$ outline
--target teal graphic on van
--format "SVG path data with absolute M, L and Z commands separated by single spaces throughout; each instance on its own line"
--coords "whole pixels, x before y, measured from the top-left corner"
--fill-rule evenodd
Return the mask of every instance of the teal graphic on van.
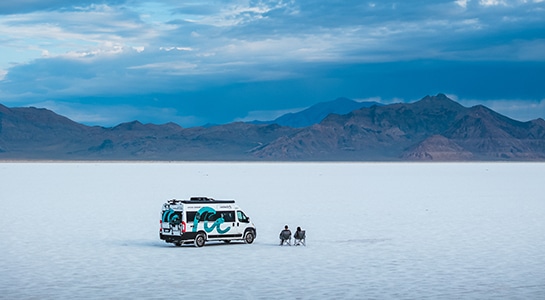
M 219 226 L 225 222 L 224 218 L 222 217 L 217 218 L 216 212 L 217 211 L 210 207 L 202 207 L 197 213 L 194 218 L 193 232 L 196 232 L 198 228 L 198 223 L 203 220 L 204 224 L 204 230 L 209 233 L 216 229 L 218 233 L 223 234 L 229 231 L 231 227 L 227 226 L 225 229 L 221 229 Z M 210 221 L 213 221 L 212 225 L 208 226 Z
M 162 222 L 169 223 L 173 226 L 179 225 L 181 222 L 181 217 L 180 212 L 175 212 L 174 210 L 170 209 L 165 211 L 164 210 L 162 217 Z

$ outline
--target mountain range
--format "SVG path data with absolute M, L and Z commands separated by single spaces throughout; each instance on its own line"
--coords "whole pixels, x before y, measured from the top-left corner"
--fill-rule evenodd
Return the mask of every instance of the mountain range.
M 0 104 L 0 160 L 132 160 L 289 161 L 537 161 L 545 161 L 545 122 L 542 118 L 526 122 L 513 120 L 481 105 L 465 107 L 441 94 L 434 96 L 427 96 L 416 102 L 385 105 L 361 102 L 340 98 L 327 103 L 321 103 L 300 112 L 286 115 L 270 122 L 238 122 L 207 127 L 183 128 L 173 123 L 158 125 L 141 123 L 137 121 L 120 124 L 114 127 L 86 126 L 46 109 L 29 107 L 9 108 Z

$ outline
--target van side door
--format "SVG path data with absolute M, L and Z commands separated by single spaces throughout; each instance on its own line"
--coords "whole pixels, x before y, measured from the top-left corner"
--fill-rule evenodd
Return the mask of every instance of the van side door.
M 235 227 L 236 224 L 235 211 L 219 211 L 217 212 L 216 213 L 216 218 L 219 219 L 223 219 L 220 224 L 221 224 L 222 231 L 221 235 L 229 238 L 236 237 L 238 234 L 238 230 L 236 226 Z
M 239 234 L 243 235 L 245 231 L 246 228 L 250 225 L 250 221 L 243 211 L 239 210 L 236 211 L 237 218 L 236 227 Z

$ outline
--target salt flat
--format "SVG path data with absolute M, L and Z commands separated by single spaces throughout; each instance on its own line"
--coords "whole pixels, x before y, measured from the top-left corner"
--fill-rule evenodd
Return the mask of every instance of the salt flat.
M 0 299 L 160 299 L 180 297 L 258 299 L 533 299 L 545 297 L 545 184 L 545 163 L 189 163 L 109 163 L 81 162 L 59 163 L 0 163 Z M 254 244 L 208 244 L 204 248 L 176 247 L 159 240 L 158 234 L 161 205 L 167 199 L 207 196 L 219 199 L 235 199 L 257 226 L 257 238 Z M 278 233 L 285 224 L 307 230 L 307 247 L 278 247 Z

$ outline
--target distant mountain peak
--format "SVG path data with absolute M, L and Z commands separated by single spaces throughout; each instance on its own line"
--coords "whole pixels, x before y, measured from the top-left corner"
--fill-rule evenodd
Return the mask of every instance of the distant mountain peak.
M 436 103 L 434 104 L 441 103 L 445 103 L 461 105 L 459 103 L 453 100 L 444 94 L 443 93 L 439 93 L 438 95 L 432 96 L 428 95 L 423 98 L 415 103 Z
M 420 100 L 421 101 L 443 101 L 447 100 L 449 101 L 453 101 L 453 100 L 449 98 L 449 97 L 442 93 L 438 93 L 438 94 L 434 96 L 432 95 L 427 95 Z
M 137 120 L 132 121 L 123 123 L 122 123 L 112 128 L 114 130 L 135 130 L 142 129 L 145 125 L 139 121 Z
M 446 110 L 449 111 L 461 111 L 467 108 L 457 102 L 451 99 L 444 94 L 439 93 L 435 96 L 427 96 L 418 101 L 411 104 L 413 107 L 423 109 L 427 111 L 437 111 L 437 112 Z
M 308 108 L 298 112 L 285 114 L 271 121 L 259 122 L 257 121 L 253 124 L 270 124 L 275 123 L 283 126 L 287 126 L 295 128 L 301 128 L 310 126 L 318 123 L 331 114 L 346 114 L 358 109 L 365 107 L 370 107 L 374 105 L 382 105 L 377 102 L 360 102 L 344 97 L 339 97 L 334 100 L 325 102 L 318 103 Z

